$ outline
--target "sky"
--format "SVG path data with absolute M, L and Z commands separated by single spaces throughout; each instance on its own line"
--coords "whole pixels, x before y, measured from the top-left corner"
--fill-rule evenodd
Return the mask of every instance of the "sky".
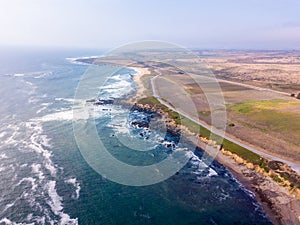
M 0 46 L 23 46 L 81 48 L 112 48 L 132 42 L 150 40 L 167 41 L 191 48 L 234 49 L 300 49 L 300 0 L 185 0 L 55 0 L 0 0 Z

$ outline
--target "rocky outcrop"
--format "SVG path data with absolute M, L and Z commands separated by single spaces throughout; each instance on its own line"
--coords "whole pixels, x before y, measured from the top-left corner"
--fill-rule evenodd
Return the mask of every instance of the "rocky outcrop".
M 93 103 L 95 105 L 110 105 L 114 104 L 115 99 L 89 99 L 85 101 L 88 103 Z

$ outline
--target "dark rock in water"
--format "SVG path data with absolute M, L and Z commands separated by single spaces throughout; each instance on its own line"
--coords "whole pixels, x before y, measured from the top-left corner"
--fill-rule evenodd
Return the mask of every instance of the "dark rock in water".
M 85 101 L 88 103 L 94 103 L 94 105 L 110 105 L 114 103 L 114 99 L 89 99 Z
M 114 100 L 112 99 L 99 99 L 93 103 L 95 104 L 93 105 L 110 105 L 114 103 Z
M 90 99 L 85 101 L 88 103 L 93 103 L 97 100 L 93 99 Z
M 84 58 L 76 59 L 75 61 L 83 63 L 91 64 L 95 63 L 93 62 L 98 58 L 92 58 L 94 57 L 90 58 Z
M 180 130 L 167 128 L 167 134 L 172 137 L 175 137 L 180 136 Z
M 139 127 L 139 128 L 144 127 L 149 128 L 149 123 L 144 121 L 138 122 L 140 121 L 134 121 L 130 123 L 132 124 L 131 125 Z
M 167 143 L 166 146 L 166 147 L 170 148 L 168 147 L 171 147 L 171 143 Z
M 152 118 L 156 117 L 154 116 L 159 116 L 159 115 L 156 111 L 156 110 L 150 107 L 141 107 L 136 104 L 132 106 L 131 111 L 134 112 L 134 111 L 143 112 L 151 115 L 148 115 Z

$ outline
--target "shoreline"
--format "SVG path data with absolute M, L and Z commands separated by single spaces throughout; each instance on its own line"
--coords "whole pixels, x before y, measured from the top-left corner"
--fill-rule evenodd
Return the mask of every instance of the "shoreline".
M 135 100 L 142 98 L 146 96 L 144 93 L 145 89 L 143 83 L 142 85 L 141 77 L 144 75 L 149 74 L 151 73 L 148 68 L 134 67 L 126 67 L 135 71 L 136 71 L 136 74 L 132 75 L 134 83 L 135 81 L 136 87 L 136 92 L 133 97 L 132 96 L 129 100 L 130 103 L 134 103 Z
M 231 172 L 232 174 L 245 188 L 253 193 L 257 201 L 260 203 L 269 219 L 275 224 L 300 224 L 300 205 L 299 201 L 296 196 L 290 193 L 285 187 L 281 186 L 269 177 L 262 174 L 251 168 L 248 168 L 246 164 L 239 163 L 233 158 L 229 156 L 222 153 L 220 153 L 216 156 L 216 160 Z
M 222 151 L 217 154 L 215 160 L 229 170 L 232 174 L 245 188 L 253 193 L 257 201 L 260 203 L 269 219 L 275 224 L 300 224 L 300 202 L 295 195 L 291 193 L 284 187 L 280 185 L 257 169 L 247 164 L 247 162 L 241 162 L 239 157 L 232 155 L 225 154 L 226 150 L 222 148 Z M 133 76 L 134 81 L 136 85 L 136 94 L 131 98 L 131 102 L 138 99 L 145 97 L 144 91 L 146 90 L 141 80 L 142 76 L 150 72 L 148 68 L 128 67 L 138 72 L 138 74 Z M 207 144 L 200 138 L 198 138 L 200 143 Z

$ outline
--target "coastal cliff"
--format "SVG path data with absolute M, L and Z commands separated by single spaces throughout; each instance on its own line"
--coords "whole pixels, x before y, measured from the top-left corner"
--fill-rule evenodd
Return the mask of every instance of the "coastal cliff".
M 254 163 L 231 151 L 222 145 L 218 144 L 217 141 L 207 138 L 192 131 L 187 127 L 181 124 L 180 117 L 177 113 L 171 111 L 165 107 L 157 104 L 146 99 L 140 99 L 139 103 L 134 104 L 133 109 L 136 110 L 148 113 L 154 113 L 161 116 L 168 130 L 174 131 L 174 135 L 180 133 L 180 131 L 189 132 L 189 134 L 193 135 L 198 138 L 199 143 L 208 144 L 220 150 L 216 157 L 216 160 L 230 170 L 232 173 L 245 187 L 253 192 L 267 213 L 274 224 L 300 224 L 300 193 L 299 189 L 300 185 L 300 176 L 286 164 L 276 161 L 270 161 L 266 159 L 262 159 L 263 164 Z M 199 145 L 198 150 L 203 149 Z

